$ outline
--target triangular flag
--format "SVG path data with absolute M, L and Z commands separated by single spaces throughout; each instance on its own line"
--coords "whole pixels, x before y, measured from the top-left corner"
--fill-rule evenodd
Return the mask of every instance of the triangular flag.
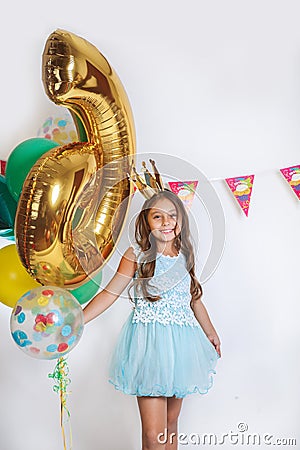
M 296 165 L 298 166 L 293 166 L 286 168 L 284 168 L 280 169 L 280 171 L 295 193 L 298 199 L 300 200 L 300 165 Z
M 248 216 L 248 212 L 250 204 L 250 200 L 252 192 L 254 177 L 254 175 L 246 175 L 248 176 L 243 176 L 231 178 L 226 178 L 225 180 L 227 184 L 231 190 L 246 216 Z
M 172 192 L 174 193 L 181 199 L 185 206 L 188 212 L 192 204 L 197 186 L 199 181 L 195 180 L 197 181 L 190 181 L 168 182 L 169 185 Z
M 0 173 L 1 175 L 5 175 L 6 163 L 6 161 L 2 160 L 0 160 Z

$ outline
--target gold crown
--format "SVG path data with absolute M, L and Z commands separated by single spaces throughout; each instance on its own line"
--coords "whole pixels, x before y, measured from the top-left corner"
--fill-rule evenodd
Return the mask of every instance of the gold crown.
M 142 167 L 143 177 L 138 173 L 134 164 L 133 159 L 130 168 L 130 173 L 127 173 L 128 179 L 132 181 L 136 187 L 146 199 L 150 199 L 154 195 L 160 191 L 164 191 L 164 185 L 160 174 L 157 168 L 154 160 L 149 159 L 153 169 L 153 174 L 150 173 L 146 166 L 145 161 L 142 161 Z

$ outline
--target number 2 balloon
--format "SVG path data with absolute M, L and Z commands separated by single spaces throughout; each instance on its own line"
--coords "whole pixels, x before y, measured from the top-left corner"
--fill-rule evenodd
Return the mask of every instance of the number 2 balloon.
M 98 256 L 90 273 L 99 271 L 111 256 L 120 237 L 128 211 L 133 188 L 127 176 L 131 162 L 135 155 L 135 134 L 133 118 L 127 95 L 117 75 L 105 57 L 90 43 L 75 34 L 61 30 L 57 30 L 49 36 L 46 42 L 42 60 L 43 82 L 46 93 L 53 102 L 69 109 L 77 128 L 78 134 L 84 142 L 73 142 L 50 150 L 38 159 L 25 179 L 16 214 L 15 227 L 17 250 L 22 263 L 33 278 L 42 284 L 71 288 L 76 288 L 86 282 L 88 277 L 79 260 L 72 237 L 72 225 L 75 214 L 77 201 L 92 176 L 101 169 L 101 176 L 99 180 L 102 199 L 96 212 L 91 210 L 90 214 L 92 219 L 89 225 L 97 243 Z

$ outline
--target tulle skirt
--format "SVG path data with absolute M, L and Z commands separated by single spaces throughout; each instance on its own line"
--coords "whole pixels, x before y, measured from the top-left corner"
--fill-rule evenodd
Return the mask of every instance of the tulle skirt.
M 158 322 L 145 324 L 141 322 L 132 324 L 133 310 L 122 327 L 109 364 L 109 381 L 119 390 L 126 394 L 141 396 L 161 396 L 182 398 L 192 393 L 206 394 L 213 384 L 213 375 L 217 373 L 215 369 L 217 361 L 220 357 L 212 343 L 208 339 L 201 327 L 183 326 L 175 324 L 164 325 Z

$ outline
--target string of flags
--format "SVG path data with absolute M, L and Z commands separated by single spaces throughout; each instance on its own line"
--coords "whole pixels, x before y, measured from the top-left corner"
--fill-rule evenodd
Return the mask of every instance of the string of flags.
M 248 217 L 249 208 L 253 185 L 254 179 L 254 174 L 251 175 L 229 178 L 224 179 L 244 213 Z M 300 165 L 296 165 L 285 168 L 281 168 L 280 172 L 300 201 Z
M 251 175 L 246 175 L 229 178 L 220 178 L 212 179 L 209 181 L 224 180 L 226 183 L 241 209 L 248 218 L 248 216 L 255 174 L 249 174 Z M 169 187 L 174 193 L 178 195 L 186 206 L 187 210 L 189 210 L 192 204 L 195 192 L 198 184 L 197 179 L 193 181 L 188 181 L 168 182 Z M 280 169 L 280 172 L 300 201 L 300 165 L 296 165 Z
M 226 183 L 245 215 L 248 217 L 249 210 L 253 186 L 255 174 L 240 176 L 224 179 Z M 188 211 L 191 207 L 198 184 L 198 180 L 194 180 L 190 181 L 176 181 L 168 182 L 170 189 L 184 202 Z M 300 165 L 297 165 L 279 169 L 282 175 L 289 185 L 299 200 L 300 200 Z M 0 159 L 0 165 L 1 175 L 5 176 L 6 161 Z

